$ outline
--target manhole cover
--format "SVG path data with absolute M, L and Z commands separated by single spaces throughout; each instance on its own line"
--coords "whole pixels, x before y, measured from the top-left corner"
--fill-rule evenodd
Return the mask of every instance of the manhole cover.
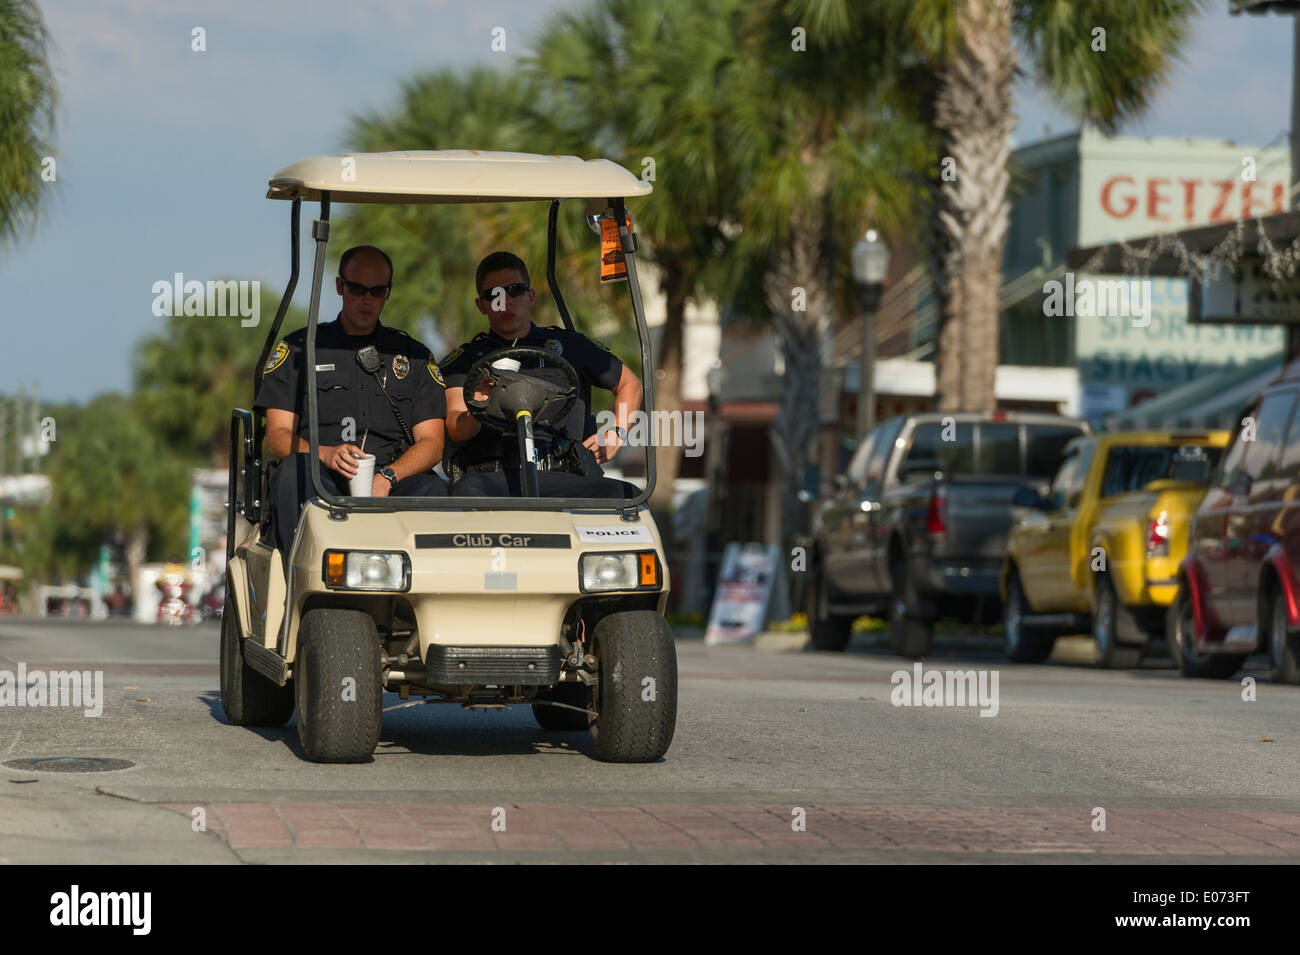
M 45 757 L 8 760 L 3 765 L 10 768 L 30 771 L 83 773 L 92 772 L 104 772 L 127 769 L 133 767 L 135 763 L 122 759 L 87 757 Z

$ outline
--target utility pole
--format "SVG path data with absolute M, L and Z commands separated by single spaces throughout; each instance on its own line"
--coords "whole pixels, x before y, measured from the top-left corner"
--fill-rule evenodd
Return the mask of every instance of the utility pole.
M 31 473 L 40 474 L 42 469 L 41 452 L 42 445 L 39 440 L 41 432 L 40 420 L 39 381 L 33 381 L 32 390 L 32 397 L 30 405 L 31 415 L 31 427 L 28 433 L 31 442 L 33 467 Z
M 22 433 L 24 427 L 25 411 L 24 395 L 22 386 L 20 384 L 15 398 L 14 429 L 15 466 L 14 474 L 18 475 L 24 473 L 24 461 L 23 456 Z

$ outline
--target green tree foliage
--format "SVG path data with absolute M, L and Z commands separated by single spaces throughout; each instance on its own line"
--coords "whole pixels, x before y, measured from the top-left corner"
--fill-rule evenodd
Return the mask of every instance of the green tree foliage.
M 0 240 L 11 241 L 29 229 L 36 221 L 37 213 L 50 185 L 41 179 L 42 159 L 52 153 L 52 139 L 57 92 L 47 53 L 49 40 L 42 15 L 34 0 L 0 0 Z
M 228 460 L 230 414 L 235 407 L 252 408 L 254 371 L 279 303 L 279 297 L 263 288 L 258 325 L 244 327 L 238 317 L 177 316 L 159 319 L 164 328 L 141 342 L 135 351 L 134 380 L 139 412 L 171 454 L 196 467 L 226 467 Z M 305 324 L 306 317 L 300 310 L 291 308 L 285 319 L 279 337 Z M 333 318 L 322 308 L 322 321 Z

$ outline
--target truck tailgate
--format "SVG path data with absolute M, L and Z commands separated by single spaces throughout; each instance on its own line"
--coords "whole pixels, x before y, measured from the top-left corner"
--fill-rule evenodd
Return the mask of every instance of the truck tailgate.
M 994 560 L 1001 561 L 1005 553 L 1006 539 L 1012 523 L 1011 502 L 1016 489 L 1025 481 L 1021 478 L 1002 479 L 951 477 L 934 482 L 933 492 L 945 501 L 944 533 L 933 537 L 933 556 L 945 559 Z

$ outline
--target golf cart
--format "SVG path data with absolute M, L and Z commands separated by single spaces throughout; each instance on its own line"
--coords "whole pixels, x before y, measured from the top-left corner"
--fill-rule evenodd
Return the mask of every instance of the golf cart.
M 301 203 L 320 202 L 304 359 L 313 497 L 301 510 L 284 575 L 282 557 L 262 532 L 270 516 L 264 415 L 237 408 L 231 418 L 226 597 L 221 644 L 221 699 L 231 724 L 280 727 L 296 712 L 298 736 L 308 760 L 355 763 L 370 759 L 380 738 L 384 691 L 394 692 L 409 705 L 432 701 L 493 710 L 528 703 L 542 729 L 590 732 L 598 758 L 618 762 L 654 762 L 668 750 L 675 729 L 677 680 L 675 644 L 663 614 L 670 582 L 660 537 L 646 505 L 654 485 L 654 448 L 645 447 L 647 488 L 630 500 L 538 497 L 533 436 L 561 419 L 577 396 L 577 374 L 559 355 L 543 353 L 551 367 L 568 368 L 569 387 L 495 368 L 490 402 L 473 402 L 471 412 L 486 425 L 519 437 L 522 497 L 336 497 L 321 484 L 315 344 L 332 203 L 549 202 L 547 280 L 561 320 L 574 329 L 555 277 L 557 219 L 562 199 L 587 199 L 588 224 L 616 221 L 644 370 L 644 411 L 652 410 L 653 366 L 624 199 L 651 193 L 651 187 L 611 161 L 562 156 L 447 150 L 306 158 L 271 178 L 267 197 L 291 201 L 291 275 L 253 376 L 255 394 L 298 282 Z M 486 357 L 528 360 L 530 349 L 512 347 Z M 486 369 L 472 368 L 465 388 Z

